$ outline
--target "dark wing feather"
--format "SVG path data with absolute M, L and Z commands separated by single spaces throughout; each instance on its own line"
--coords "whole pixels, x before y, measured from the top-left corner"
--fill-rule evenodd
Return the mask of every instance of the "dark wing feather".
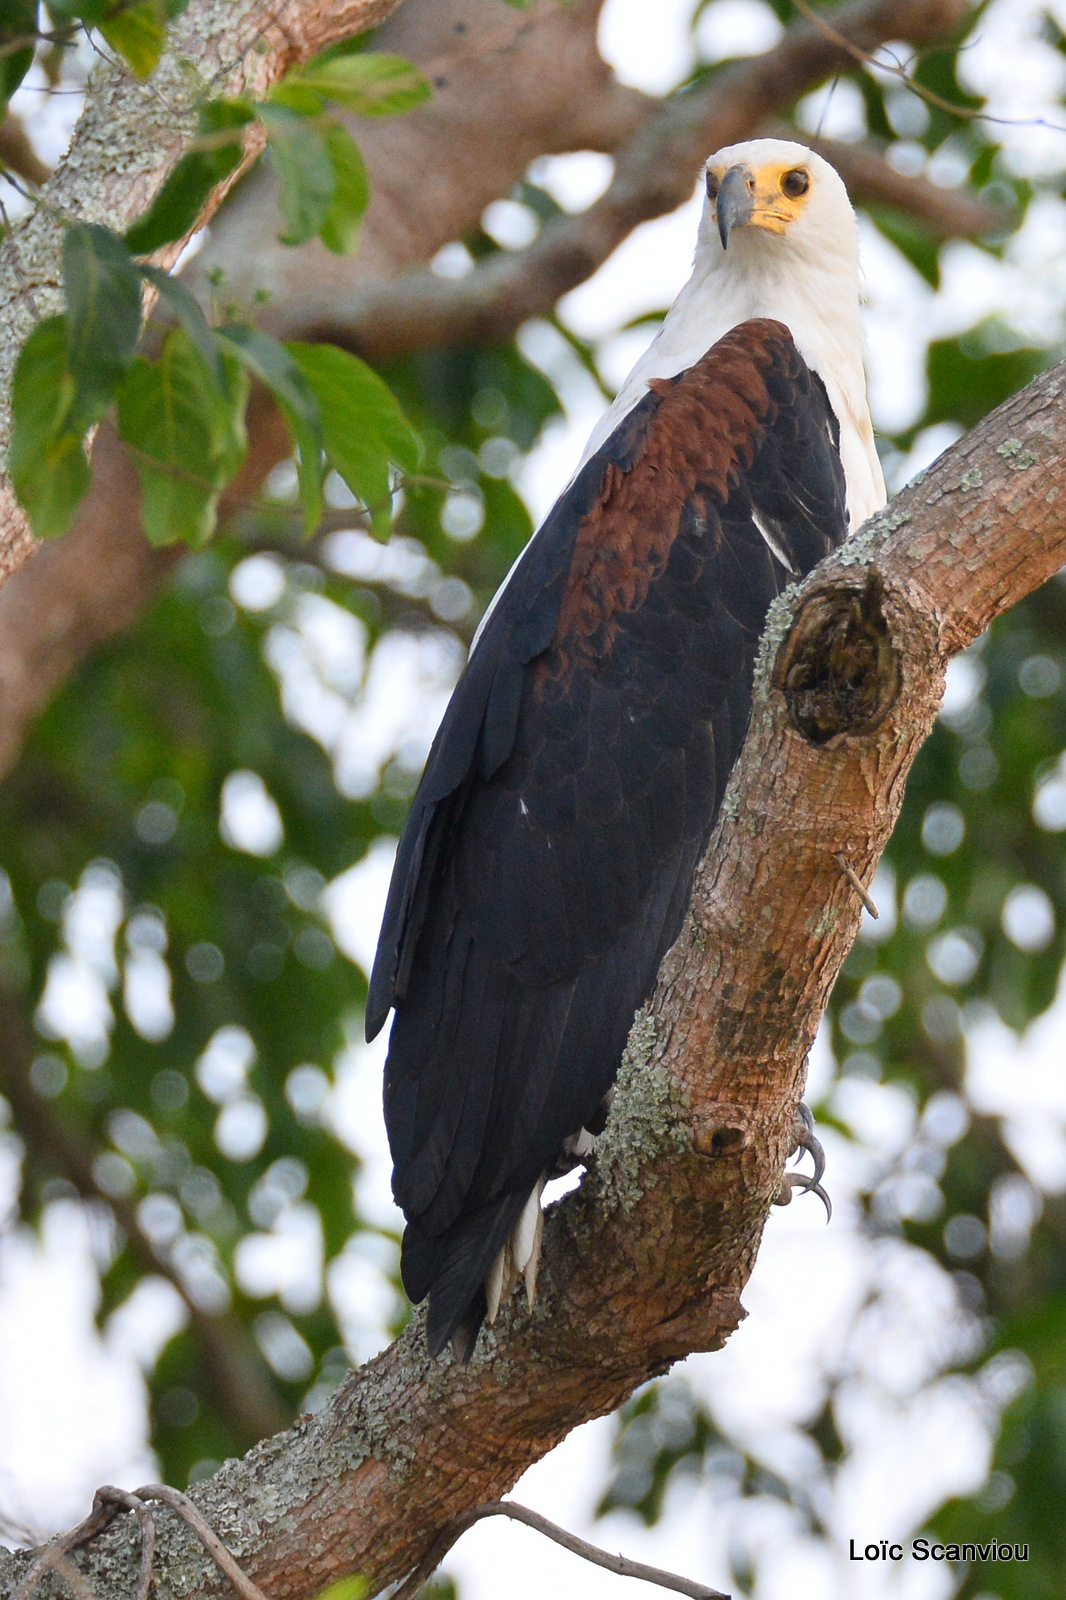
M 429 1345 L 437 1351 L 461 1325 L 472 1338 L 483 1312 L 482 1279 L 541 1173 L 551 1166 L 564 1139 L 591 1119 L 615 1075 L 629 1027 L 681 925 L 695 872 L 746 730 L 755 655 L 769 602 L 795 574 L 807 571 L 845 536 L 845 491 L 829 400 L 780 322 L 742 323 L 678 379 L 656 382 L 560 499 L 501 594 L 442 722 L 399 849 L 368 1000 L 368 1037 L 396 1005 L 384 1090 L 397 1199 L 408 1217 L 402 1271 L 413 1300 L 430 1295 Z

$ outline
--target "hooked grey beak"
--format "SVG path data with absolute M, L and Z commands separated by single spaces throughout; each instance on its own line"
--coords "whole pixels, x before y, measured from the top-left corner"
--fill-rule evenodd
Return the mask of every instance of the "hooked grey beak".
M 716 212 L 717 224 L 723 250 L 727 249 L 729 237 L 733 229 L 749 222 L 754 211 L 753 182 L 754 175 L 746 165 L 737 165 L 730 168 L 723 177 L 716 201 Z

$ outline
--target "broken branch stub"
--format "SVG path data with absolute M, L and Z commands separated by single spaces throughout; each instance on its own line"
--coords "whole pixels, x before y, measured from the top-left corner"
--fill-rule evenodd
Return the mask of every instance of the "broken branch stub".
M 832 583 L 813 592 L 803 603 L 779 656 L 773 680 L 784 694 L 792 723 L 811 744 L 829 746 L 842 737 L 871 734 L 883 721 L 898 696 L 900 685 L 899 659 L 883 609 L 884 583 L 877 566 L 870 566 L 863 585 Z

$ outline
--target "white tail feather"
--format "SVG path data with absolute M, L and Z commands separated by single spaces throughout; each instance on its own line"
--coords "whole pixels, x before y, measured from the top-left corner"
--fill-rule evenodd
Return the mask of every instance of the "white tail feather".
M 540 1202 L 546 1179 L 542 1176 L 537 1182 L 505 1244 L 495 1259 L 485 1281 L 485 1290 L 487 1307 L 486 1318 L 490 1325 L 494 1323 L 501 1305 L 510 1295 L 519 1277 L 524 1277 L 528 1303 L 531 1309 L 535 1301 L 537 1271 L 539 1264 L 542 1234 L 542 1217 Z
M 498 1312 L 503 1290 L 506 1247 L 496 1256 L 485 1282 L 485 1290 L 487 1305 L 486 1319 L 490 1325 L 494 1323 Z
M 528 1309 L 532 1311 L 536 1302 L 537 1276 L 539 1265 L 543 1232 L 543 1213 L 538 1205 L 534 1237 L 531 1252 L 523 1271 Z

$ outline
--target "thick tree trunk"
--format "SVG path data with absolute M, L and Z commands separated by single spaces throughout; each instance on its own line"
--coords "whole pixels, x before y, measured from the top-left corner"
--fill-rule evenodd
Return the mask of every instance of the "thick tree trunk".
M 444 1525 L 466 1508 L 505 1493 L 523 1471 L 578 1424 L 612 1409 L 640 1383 L 691 1351 L 716 1349 L 744 1316 L 740 1301 L 771 1202 L 779 1195 L 810 1044 L 837 973 L 858 929 L 861 906 L 835 859 L 839 854 L 868 882 L 895 822 L 910 764 L 935 717 L 948 658 L 1066 561 L 1066 364 L 1038 380 L 972 432 L 771 611 L 747 740 L 697 884 L 686 929 L 664 964 L 654 998 L 633 1028 L 612 1114 L 589 1177 L 550 1215 L 536 1311 L 515 1295 L 466 1368 L 427 1359 L 419 1317 L 392 1348 L 352 1375 L 325 1411 L 224 1466 L 193 1498 L 271 1600 L 305 1600 L 345 1573 L 363 1572 L 373 1592 L 411 1569 Z M 165 1515 L 156 1569 L 162 1600 L 224 1591 L 226 1586 L 197 1542 Z M 124 1524 L 107 1532 L 81 1561 L 99 1600 L 132 1593 L 138 1540 Z M 0 1593 L 9 1593 L 28 1558 L 0 1554 Z

